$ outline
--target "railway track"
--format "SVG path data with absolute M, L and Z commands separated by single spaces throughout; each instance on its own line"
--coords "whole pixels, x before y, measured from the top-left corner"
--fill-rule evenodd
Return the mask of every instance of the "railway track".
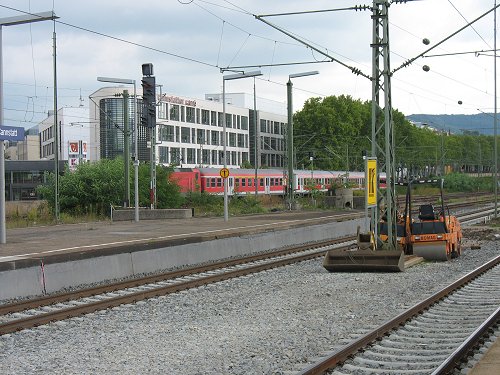
M 137 302 L 145 299 L 164 295 L 262 271 L 324 256 L 326 251 L 334 248 L 345 249 L 355 244 L 355 237 L 346 237 L 312 244 L 298 246 L 267 253 L 226 261 L 211 264 L 123 282 L 30 300 L 0 306 L 0 335 L 82 315 L 96 311 Z
M 473 271 L 394 318 L 302 370 L 299 375 L 328 374 L 342 375 L 347 374 L 444 374 L 454 369 L 467 355 L 470 349 L 491 326 L 497 323 L 500 318 L 500 255 Z
M 54 321 L 67 319 L 96 311 L 136 302 L 145 299 L 168 294 L 257 272 L 323 256 L 327 250 L 335 248 L 341 249 L 353 246 L 355 242 L 355 237 L 345 237 L 339 239 L 294 247 L 232 260 L 219 262 L 199 267 L 194 267 L 152 276 L 110 284 L 103 286 L 43 297 L 0 306 L 0 335 L 7 334 L 24 329 L 38 326 Z M 415 262 L 415 257 L 409 256 L 406 260 L 409 265 Z M 481 210 L 469 215 L 476 217 L 485 211 Z

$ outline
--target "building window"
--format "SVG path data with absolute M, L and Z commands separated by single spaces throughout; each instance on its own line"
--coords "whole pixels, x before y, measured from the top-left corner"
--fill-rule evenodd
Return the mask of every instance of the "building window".
M 217 154 L 217 150 L 211 150 L 211 154 L 212 162 L 213 165 L 217 165 L 220 164 L 217 158 L 218 152 Z
M 260 122 L 260 131 L 263 133 L 267 132 L 266 131 L 266 120 L 261 119 Z
M 234 133 L 229 133 L 229 146 L 234 147 L 236 147 L 236 134 Z
M 181 142 L 184 143 L 190 143 L 190 133 L 191 129 L 187 127 L 182 127 L 181 130 Z
M 159 146 L 159 162 L 162 163 L 168 163 L 168 147 Z
M 197 108 L 196 111 L 196 123 L 200 124 L 201 117 L 200 116 L 200 109 Z
M 180 107 L 181 122 L 185 122 L 186 121 L 185 118 L 185 107 L 183 106 Z
M 219 127 L 222 127 L 223 126 L 222 121 L 222 117 L 223 113 L 222 112 L 218 112 L 218 119 L 217 123 Z
M 280 123 L 278 121 L 274 121 L 273 124 L 273 129 L 274 127 L 273 132 L 275 134 L 279 134 L 280 132 Z
M 214 145 L 219 145 L 219 132 L 217 131 L 212 131 L 211 134 L 211 144 Z
M 173 142 L 175 141 L 174 136 L 174 126 L 170 125 L 164 125 L 160 127 L 161 135 L 160 141 L 168 141 Z
M 171 148 L 170 155 L 171 164 L 178 164 L 182 163 L 181 157 L 180 150 L 179 148 Z
M 194 164 L 196 163 L 195 158 L 196 150 L 192 148 L 188 148 L 187 151 L 187 163 L 190 164 Z
M 171 105 L 170 108 L 170 120 L 179 121 L 180 115 L 180 109 L 179 105 Z
M 244 130 L 248 130 L 248 117 L 246 116 L 241 116 L 241 129 Z
M 186 122 L 191 123 L 195 123 L 196 120 L 195 115 L 195 108 L 191 107 L 186 107 Z
M 217 126 L 217 112 L 215 111 L 211 111 L 210 125 L 215 126 Z
M 161 119 L 167 119 L 168 107 L 168 103 L 164 102 L 160 102 L 160 104 L 158 107 L 158 118 Z
M 201 112 L 201 123 L 205 125 L 210 125 L 210 112 L 211 111 L 202 109 Z
M 196 129 L 197 136 L 196 134 L 197 139 L 197 143 L 200 144 L 205 144 L 205 133 L 203 129 Z
M 231 128 L 232 128 L 232 115 L 227 113 L 226 114 L 226 127 Z
M 202 163 L 205 164 L 210 164 L 210 150 L 208 150 L 204 149 L 203 151 L 202 149 Z
M 271 142 L 270 146 L 272 151 L 278 151 L 277 148 L 277 142 L 276 138 L 271 138 L 270 140 Z
M 240 147 L 245 147 L 244 138 L 244 134 L 238 133 L 237 136 L 238 141 L 237 142 L 237 146 Z

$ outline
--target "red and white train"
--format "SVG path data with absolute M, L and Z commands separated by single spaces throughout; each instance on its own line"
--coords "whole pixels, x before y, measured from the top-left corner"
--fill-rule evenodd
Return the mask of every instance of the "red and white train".
M 257 194 L 283 195 L 286 191 L 287 182 L 283 169 L 257 169 L 257 180 L 255 177 L 256 173 L 254 169 L 229 169 L 228 184 L 228 195 L 234 195 L 255 193 L 257 184 Z M 364 188 L 365 172 L 357 172 L 308 170 L 294 170 L 294 180 L 295 194 L 306 194 L 310 192 L 312 185 L 316 190 L 327 191 L 334 185 L 348 180 L 350 186 L 356 189 Z M 179 185 L 182 193 L 193 192 L 202 192 L 219 195 L 224 194 L 223 179 L 220 175 L 220 168 L 181 168 L 174 171 L 169 178 Z M 385 174 L 379 178 L 381 186 L 385 187 Z

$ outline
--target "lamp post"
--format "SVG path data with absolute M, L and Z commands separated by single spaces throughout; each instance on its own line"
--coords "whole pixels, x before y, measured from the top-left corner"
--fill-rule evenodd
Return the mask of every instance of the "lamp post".
M 4 125 L 3 86 L 3 74 L 2 41 L 2 29 L 3 27 L 49 20 L 54 20 L 58 18 L 52 10 L 47 12 L 29 14 L 20 16 L 0 18 L 0 125 Z M 5 202 L 5 166 L 4 141 L 0 139 L 0 243 L 5 244 L 6 242 Z M 55 153 L 59 150 L 55 147 Z M 57 173 L 57 168 L 54 169 Z
M 496 50 L 497 46 L 497 40 L 496 33 L 497 35 L 496 24 L 497 20 L 496 13 L 497 4 L 496 0 L 494 2 L 495 9 L 494 10 L 494 160 L 494 179 L 493 177 L 494 185 L 494 218 L 496 219 L 498 216 L 498 164 L 497 127 L 497 61 L 496 63 L 497 54 Z
M 134 152 L 135 156 L 134 161 L 134 192 L 135 222 L 139 222 L 139 199 L 138 176 L 138 169 L 139 165 L 138 152 L 138 125 L 137 104 L 136 85 L 136 81 L 131 79 L 127 79 L 104 77 L 97 77 L 97 80 L 101 82 L 105 82 L 123 84 L 133 84 L 134 96 Z M 124 159 L 124 163 L 128 164 L 128 154 Z M 129 185 L 128 181 L 128 174 L 126 180 L 127 187 Z M 124 141 L 129 138 L 124 135 Z M 128 116 L 128 113 L 124 115 Z M 126 170 L 128 171 L 128 167 Z
M 319 71 L 310 71 L 306 72 L 291 74 L 289 75 L 289 79 L 287 83 L 287 108 L 288 122 L 287 141 L 288 163 L 288 175 L 287 184 L 289 207 L 293 210 L 294 192 L 293 161 L 294 157 L 293 144 L 293 112 L 292 89 L 293 85 L 291 79 L 294 78 L 319 74 Z
M 227 75 L 223 76 L 223 90 L 222 94 L 223 108 L 223 144 L 224 164 L 224 168 L 227 168 L 227 155 L 226 148 L 227 140 L 226 117 L 226 111 L 225 88 L 225 82 L 228 80 L 234 80 L 243 78 L 260 76 L 262 75 L 261 71 L 251 71 L 253 72 L 240 73 Z M 228 179 L 224 177 L 224 221 L 228 222 Z M 257 183 L 257 181 L 254 182 Z

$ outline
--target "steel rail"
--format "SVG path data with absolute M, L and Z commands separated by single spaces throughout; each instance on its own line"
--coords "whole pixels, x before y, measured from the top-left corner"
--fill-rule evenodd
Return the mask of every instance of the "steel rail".
M 291 264 L 324 256 L 325 249 L 298 255 L 284 259 L 275 260 L 268 263 L 251 266 L 214 275 L 203 276 L 198 279 L 194 280 L 183 281 L 179 283 L 165 286 L 160 286 L 150 290 L 144 290 L 85 304 L 78 306 L 70 307 L 25 318 L 10 321 L 0 324 L 0 335 L 38 326 L 54 321 L 67 319 L 125 304 L 132 303 L 142 300 L 169 294 L 209 284 L 218 282 Z M 321 246 L 314 244 L 313 246 L 309 245 L 307 249 L 327 246 L 325 245 Z M 347 245 L 337 248 L 340 250 L 344 250 L 352 245 Z
M 355 236 L 348 236 L 319 242 L 287 247 L 282 249 L 265 253 L 216 262 L 206 265 L 190 267 L 155 275 L 147 276 L 113 283 L 96 287 L 51 295 L 39 298 L 16 302 L 0 306 L 0 315 L 4 315 L 12 313 L 24 311 L 30 309 L 51 305 L 81 298 L 91 297 L 98 294 L 102 294 L 116 291 L 122 289 L 131 288 L 190 275 L 242 264 L 279 256 L 285 255 L 310 249 L 316 247 L 322 247 L 344 242 L 355 240 Z
M 346 345 L 317 362 L 306 367 L 297 374 L 304 375 L 317 375 L 322 374 L 329 370 L 333 369 L 336 365 L 341 363 L 357 352 L 378 339 L 384 336 L 389 332 L 430 307 L 430 306 L 449 294 L 453 291 L 461 287 L 488 270 L 500 263 L 500 255 L 465 275 L 461 278 L 417 304 L 407 310 L 351 343 Z

